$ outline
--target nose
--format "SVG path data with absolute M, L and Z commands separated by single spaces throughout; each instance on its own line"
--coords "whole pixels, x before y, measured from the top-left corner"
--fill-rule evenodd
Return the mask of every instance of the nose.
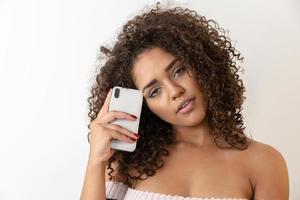
M 184 87 L 183 87 L 175 82 L 171 82 L 169 85 L 169 91 L 170 97 L 173 101 L 174 100 L 182 95 L 185 91 Z

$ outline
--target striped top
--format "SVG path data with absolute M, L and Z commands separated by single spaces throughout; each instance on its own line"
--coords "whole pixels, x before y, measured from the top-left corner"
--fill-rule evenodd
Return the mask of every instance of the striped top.
M 107 181 L 106 184 L 106 197 L 107 199 L 128 200 L 247 200 L 249 199 L 239 198 L 223 198 L 217 197 L 213 198 L 213 197 L 208 198 L 202 197 L 187 197 L 176 195 L 163 194 L 159 193 L 143 191 L 130 188 L 126 185 L 120 182 Z

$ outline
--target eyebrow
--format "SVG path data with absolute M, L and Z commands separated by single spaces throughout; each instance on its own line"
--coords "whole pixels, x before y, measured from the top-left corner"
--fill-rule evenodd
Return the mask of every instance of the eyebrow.
M 176 58 L 169 64 L 168 64 L 164 71 L 167 72 L 172 68 L 179 59 L 180 58 Z M 145 89 L 149 88 L 150 87 L 154 84 L 158 82 L 156 81 L 158 80 L 154 79 L 152 80 L 148 83 L 146 84 L 142 90 L 142 93 L 144 93 Z

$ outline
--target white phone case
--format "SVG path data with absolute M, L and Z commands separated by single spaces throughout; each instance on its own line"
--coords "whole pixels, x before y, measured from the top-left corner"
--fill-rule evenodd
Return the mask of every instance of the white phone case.
M 120 111 L 128 113 L 133 115 L 137 117 L 136 121 L 132 121 L 127 119 L 117 119 L 114 121 L 110 123 L 112 124 L 117 124 L 135 133 L 138 133 L 139 127 L 140 118 L 142 107 L 143 99 L 143 95 L 140 90 L 127 88 L 116 86 L 112 89 L 112 94 L 109 106 L 109 111 Z M 133 152 L 136 148 L 136 142 L 132 143 L 124 142 L 119 140 L 113 139 L 111 142 L 111 148 L 119 150 Z

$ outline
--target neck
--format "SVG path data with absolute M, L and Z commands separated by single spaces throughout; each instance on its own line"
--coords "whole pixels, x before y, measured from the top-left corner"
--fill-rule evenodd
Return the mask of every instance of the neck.
M 173 144 L 183 147 L 191 146 L 194 147 L 203 148 L 210 147 L 213 143 L 214 145 L 213 137 L 210 131 L 206 118 L 201 122 L 201 123 L 195 126 L 173 126 L 173 130 L 175 135 L 175 143 Z

